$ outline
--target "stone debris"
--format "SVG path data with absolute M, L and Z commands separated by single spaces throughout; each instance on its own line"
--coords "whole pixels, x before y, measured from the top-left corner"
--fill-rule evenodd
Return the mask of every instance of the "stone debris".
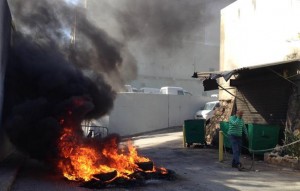
M 264 161 L 270 164 L 272 164 L 276 165 L 290 168 L 300 170 L 300 162 L 298 157 L 289 156 L 289 155 L 280 156 L 278 152 L 272 152 L 270 153 L 265 153 L 264 156 Z
M 220 128 L 220 122 L 223 121 L 228 121 L 230 116 L 231 115 L 234 102 L 234 100 L 219 100 L 220 102 L 220 107 L 216 108 L 215 111 L 214 115 L 208 122 L 207 120 L 206 129 L 206 142 L 209 144 L 214 144 L 214 139 L 218 136 L 218 132 Z

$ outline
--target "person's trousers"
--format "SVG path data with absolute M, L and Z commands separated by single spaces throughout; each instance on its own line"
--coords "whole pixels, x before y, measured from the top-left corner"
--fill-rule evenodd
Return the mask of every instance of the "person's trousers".
M 239 161 L 241 151 L 242 141 L 242 137 L 240 136 L 230 135 L 230 140 L 232 147 L 233 156 L 232 165 L 233 166 L 240 164 L 240 159 Z

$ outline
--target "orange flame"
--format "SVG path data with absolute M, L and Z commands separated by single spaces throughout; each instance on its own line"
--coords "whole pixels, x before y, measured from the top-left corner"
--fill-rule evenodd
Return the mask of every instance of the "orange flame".
M 75 134 L 71 128 L 64 128 L 63 132 L 58 143 L 61 159 L 58 163 L 58 167 L 62 172 L 65 177 L 70 180 L 82 181 L 88 181 L 92 179 L 97 179 L 92 175 L 107 173 L 117 171 L 117 177 L 122 177 L 129 178 L 128 175 L 139 169 L 136 163 L 141 162 L 147 162 L 151 160 L 147 158 L 139 156 L 136 149 L 130 140 L 125 147 L 126 148 L 120 149 L 116 139 L 112 139 L 109 143 L 102 146 L 102 148 L 96 148 L 89 144 L 84 142 L 80 136 Z M 155 170 L 153 167 L 153 171 Z

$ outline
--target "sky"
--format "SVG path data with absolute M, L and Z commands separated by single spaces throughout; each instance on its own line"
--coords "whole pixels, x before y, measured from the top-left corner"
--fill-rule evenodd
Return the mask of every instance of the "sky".
M 76 4 L 80 1 L 78 0 L 65 0 L 67 3 Z

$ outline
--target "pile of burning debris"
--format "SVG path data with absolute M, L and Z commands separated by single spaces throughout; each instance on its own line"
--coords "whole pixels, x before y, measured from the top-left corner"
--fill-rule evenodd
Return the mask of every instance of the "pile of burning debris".
M 120 144 L 120 139 L 118 135 L 113 134 L 101 139 L 83 139 L 74 132 L 72 128 L 65 128 L 59 140 L 60 159 L 58 162 L 58 167 L 64 176 L 69 180 L 78 181 L 82 187 L 93 188 L 120 187 L 126 187 L 141 186 L 146 184 L 147 180 L 159 179 L 162 180 L 172 180 L 176 179 L 175 172 L 164 168 L 155 167 L 152 161 L 148 158 L 139 156 L 136 149 L 130 140 L 126 143 Z
M 163 180 L 172 180 L 176 179 L 175 172 L 173 171 L 162 168 L 157 168 L 153 166 L 153 161 L 148 161 L 150 162 L 145 162 L 137 163 L 138 169 L 136 170 L 132 173 L 125 176 L 121 176 L 121 177 L 118 176 L 118 172 L 115 170 L 111 172 L 107 173 L 95 174 L 92 179 L 88 181 L 81 184 L 82 187 L 91 188 L 95 188 L 120 187 L 131 187 L 142 186 L 146 185 L 147 181 L 150 180 L 156 179 Z

